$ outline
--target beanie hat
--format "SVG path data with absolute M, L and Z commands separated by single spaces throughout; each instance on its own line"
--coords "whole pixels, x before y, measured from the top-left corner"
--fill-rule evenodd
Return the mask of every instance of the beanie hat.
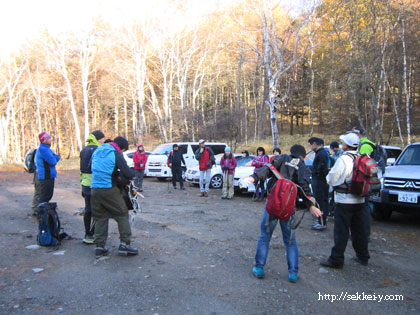
M 178 147 L 178 144 L 173 144 L 173 148 Z
M 333 141 L 332 143 L 331 141 L 330 148 L 339 148 L 339 143 L 337 141 Z
M 304 147 L 301 145 L 296 145 L 298 144 L 291 146 L 290 152 L 292 156 L 293 157 L 298 158 L 302 158 L 302 159 L 306 156 L 306 152 Z
M 43 143 L 52 137 L 48 133 L 44 131 L 40 133 L 38 137 L 39 137 L 40 142 Z
M 226 146 L 224 151 L 227 152 L 232 152 L 232 149 L 228 146 Z
M 129 145 L 127 140 L 124 138 L 120 136 L 117 137 L 112 141 L 117 144 L 121 150 L 127 150 Z
M 138 143 L 137 148 L 143 147 L 143 144 L 139 144 Z
M 96 130 L 92 132 L 92 135 L 94 135 L 96 139 L 96 140 L 100 140 L 104 138 L 105 138 L 105 136 L 101 130 Z

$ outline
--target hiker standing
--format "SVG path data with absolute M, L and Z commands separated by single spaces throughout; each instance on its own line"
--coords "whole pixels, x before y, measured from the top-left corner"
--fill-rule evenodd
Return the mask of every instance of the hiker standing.
M 199 142 L 199 148 L 196 150 L 195 155 L 196 160 L 199 161 L 200 179 L 200 187 L 201 197 L 208 197 L 208 193 L 210 182 L 211 169 L 214 163 L 215 163 L 213 150 L 209 147 L 205 147 L 205 142 L 202 138 Z
M 91 164 L 91 158 L 95 150 L 105 142 L 105 136 L 101 130 L 96 130 L 91 133 L 86 140 L 87 145 L 84 147 L 80 153 L 80 176 L 82 188 L 82 196 L 84 197 L 85 205 L 84 218 L 85 236 L 82 241 L 86 244 L 94 244 L 94 227 L 91 223 L 92 214 L 91 203 L 91 181 L 92 177 Z
M 227 199 L 229 200 L 233 198 L 234 192 L 234 174 L 237 163 L 236 159 L 233 155 L 231 151 L 232 151 L 230 147 L 226 147 L 224 155 L 221 159 L 220 164 L 223 174 L 223 180 L 222 199 Z
M 54 191 L 54 187 L 55 179 L 57 175 L 56 166 L 57 163 L 60 159 L 59 155 L 55 154 L 51 149 L 52 137 L 46 132 L 41 132 L 38 137 L 41 143 L 36 152 L 35 158 L 35 162 L 38 174 L 40 194 L 39 199 L 39 203 L 48 202 L 52 199 Z
M 129 221 L 128 210 L 123 197 L 124 189 L 130 180 L 134 177 L 134 173 L 128 166 L 121 152 L 128 150 L 128 141 L 122 137 L 116 137 L 113 142 L 105 144 L 96 149 L 92 156 L 92 161 L 91 165 L 92 173 L 91 191 L 92 215 L 95 221 L 95 232 L 94 236 L 96 245 L 95 252 L 96 258 L 106 255 L 108 251 L 105 246 L 108 235 L 108 223 L 110 216 L 117 222 L 120 238 L 120 243 L 118 251 L 119 255 L 138 255 L 138 250 L 130 246 L 131 238 L 131 229 Z
M 370 257 L 368 249 L 368 236 L 370 229 L 370 215 L 369 210 L 365 203 L 365 198 L 351 194 L 348 189 L 351 183 L 354 161 L 357 154 L 357 148 L 360 143 L 359 137 L 353 133 L 349 133 L 340 137 L 343 149 L 346 152 L 338 158 L 336 163 L 327 176 L 327 180 L 328 184 L 334 187 L 336 207 L 334 217 L 334 245 L 331 251 L 330 257 L 325 261 L 321 262 L 321 266 L 333 268 L 342 268 L 344 264 L 344 254 L 349 237 L 349 230 L 351 231 L 353 247 L 356 253 L 354 260 L 362 265 L 366 266 Z
M 281 155 L 281 149 L 277 147 L 273 149 L 273 157 L 272 155 L 269 159 L 270 164 L 271 163 L 275 157 L 276 156 Z
M 360 143 L 358 147 L 358 152 L 361 154 L 367 154 L 372 157 L 373 152 L 376 146 L 376 144 L 367 138 L 365 134 L 365 130 L 363 128 L 357 127 L 353 127 L 351 131 L 352 132 L 356 134 L 359 138 L 360 139 Z
M 330 145 L 330 155 L 332 164 L 331 167 L 333 167 L 338 158 L 345 152 L 339 147 L 339 143 L 336 141 L 332 141 Z
M 269 162 L 268 156 L 265 153 L 265 149 L 262 147 L 258 147 L 257 150 L 257 156 L 254 157 L 252 162 L 251 165 L 254 166 L 254 173 L 255 173 L 267 163 Z M 264 180 L 260 180 L 256 182 L 256 194 L 257 198 L 253 201 L 262 201 L 264 198 L 265 191 L 265 187 L 264 186 L 265 182 Z
M 322 218 L 318 218 L 316 222 L 312 225 L 311 230 L 322 230 L 326 229 L 326 223 L 328 212 L 328 197 L 329 187 L 326 180 L 326 176 L 329 170 L 329 155 L 324 148 L 324 143 L 323 139 L 313 137 L 308 140 L 311 150 L 315 152 L 315 156 L 312 167 L 312 188 L 314 196 L 320 208 L 323 213 Z
M 269 249 L 269 245 L 272 235 L 277 224 L 279 222 L 282 232 L 284 244 L 286 248 L 286 255 L 288 266 L 288 280 L 293 283 L 297 281 L 298 277 L 298 269 L 299 259 L 298 248 L 295 235 L 292 231 L 292 226 L 295 216 L 294 214 L 289 220 L 280 220 L 268 214 L 265 205 L 261 222 L 261 230 L 256 252 L 255 263 L 252 272 L 255 277 L 260 278 L 264 278 L 264 267 L 267 260 Z M 309 197 L 311 192 L 310 187 L 310 170 L 305 164 L 303 159 L 306 154 L 304 147 L 300 145 L 293 145 L 290 150 L 290 155 L 283 154 L 274 158 L 272 164 L 282 175 L 301 187 L 298 191 L 298 198 L 302 199 L 303 206 L 309 209 L 312 215 L 317 217 L 321 216 L 321 211 L 314 206 L 315 200 Z M 241 182 L 247 184 L 270 178 L 267 187 L 269 194 L 277 179 L 268 166 L 263 166 L 254 174 L 241 180 Z
M 142 192 L 143 181 L 145 169 L 147 161 L 147 154 L 144 150 L 144 148 L 142 144 L 138 144 L 136 152 L 133 155 L 134 166 L 135 174 L 135 186 L 139 192 Z
M 170 154 L 168 158 L 168 164 L 172 171 L 172 180 L 173 188 L 176 189 L 176 182 L 179 181 L 181 190 L 185 190 L 182 174 L 182 163 L 185 167 L 186 164 L 184 159 L 183 154 L 179 149 L 178 143 L 173 145 L 173 150 Z

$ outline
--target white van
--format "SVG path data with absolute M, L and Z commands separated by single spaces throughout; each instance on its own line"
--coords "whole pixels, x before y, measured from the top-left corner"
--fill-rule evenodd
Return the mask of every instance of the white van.
M 156 177 L 161 180 L 164 180 L 169 177 L 172 177 L 171 169 L 167 165 L 167 160 L 170 153 L 173 149 L 173 143 L 166 143 L 160 145 L 156 147 L 148 157 L 145 175 L 151 177 Z M 186 168 L 190 168 L 199 164 L 195 157 L 195 153 L 199 146 L 197 142 L 178 142 L 179 149 L 183 154 L 184 159 L 186 164 Z M 222 153 L 224 153 L 224 150 L 227 145 L 226 143 L 206 143 L 206 146 L 210 147 L 214 152 L 215 155 Z M 183 169 L 183 177 L 185 171 Z

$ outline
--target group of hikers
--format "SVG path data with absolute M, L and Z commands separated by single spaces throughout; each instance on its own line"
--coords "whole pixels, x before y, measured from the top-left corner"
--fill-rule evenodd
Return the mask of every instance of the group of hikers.
M 305 164 L 306 150 L 302 145 L 296 144 L 291 147 L 288 154 L 283 154 L 279 148 L 274 148 L 273 155 L 269 159 L 263 147 L 259 147 L 251 163 L 254 168 L 253 175 L 240 179 L 240 186 L 245 188 L 252 184 L 256 185 L 256 201 L 263 201 L 265 193 L 269 196 L 279 177 L 273 175 L 273 167 L 284 177 L 291 181 L 299 187 L 297 194 L 300 201 L 297 207 L 309 210 L 317 221 L 311 228 L 318 230 L 325 230 L 327 219 L 329 186 L 333 187 L 336 206 L 334 216 L 334 243 L 329 258 L 320 264 L 325 267 L 342 268 L 344 264 L 344 254 L 351 230 L 352 243 L 356 253 L 355 261 L 365 266 L 370 258 L 368 250 L 368 238 L 370 231 L 370 217 L 365 198 L 351 193 L 348 188 L 351 183 L 354 159 L 358 154 L 372 154 L 375 144 L 366 138 L 362 129 L 354 128 L 340 137 L 341 149 L 337 141 L 330 144 L 330 151 L 326 150 L 323 139 L 314 137 L 310 138 L 308 142 L 315 155 L 311 169 Z M 122 153 L 128 149 L 128 141 L 122 137 L 105 140 L 105 134 L 100 130 L 94 130 L 86 140 L 87 145 L 80 153 L 80 163 L 82 194 L 85 200 L 84 217 L 85 236 L 82 241 L 87 244 L 95 244 L 95 257 L 99 258 L 107 254 L 106 244 L 108 233 L 108 222 L 111 217 L 117 222 L 120 238 L 119 255 L 137 255 L 139 250 L 131 246 L 131 230 L 127 206 L 124 200 L 124 190 L 131 179 L 135 181 L 134 187 L 137 192 L 142 192 L 144 171 L 148 156 L 140 143 L 133 155 L 134 171 L 128 167 Z M 293 283 L 298 280 L 299 258 L 295 232 L 295 214 L 286 220 L 280 219 L 269 214 L 264 206 L 260 236 L 258 240 L 254 266 L 252 272 L 258 278 L 263 278 L 272 234 L 279 221 L 286 250 L 289 281 Z M 40 145 L 35 154 L 36 172 L 34 178 L 35 191 L 33 201 L 33 212 L 36 214 L 38 204 L 50 201 L 53 195 L 55 178 L 57 174 L 55 166 L 61 158 L 51 150 L 52 137 L 43 131 L 39 136 Z M 200 196 L 208 197 L 211 169 L 215 163 L 214 153 L 210 147 L 206 146 L 205 140 L 201 139 L 195 155 L 200 168 Z M 238 165 L 230 147 L 226 147 L 220 165 L 224 175 L 223 182 L 222 199 L 232 199 L 234 192 L 233 186 L 235 169 Z M 182 166 L 186 162 L 175 143 L 166 163 L 172 169 L 174 189 L 180 181 L 180 189 L 185 190 L 182 178 Z M 249 157 L 249 151 L 243 150 L 242 157 Z

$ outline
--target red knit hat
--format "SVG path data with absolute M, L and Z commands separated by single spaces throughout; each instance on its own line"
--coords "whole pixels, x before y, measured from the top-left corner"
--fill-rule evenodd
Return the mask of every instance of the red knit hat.
M 40 142 L 43 143 L 52 137 L 51 136 L 51 135 L 44 131 L 40 133 L 38 137 L 39 137 Z

